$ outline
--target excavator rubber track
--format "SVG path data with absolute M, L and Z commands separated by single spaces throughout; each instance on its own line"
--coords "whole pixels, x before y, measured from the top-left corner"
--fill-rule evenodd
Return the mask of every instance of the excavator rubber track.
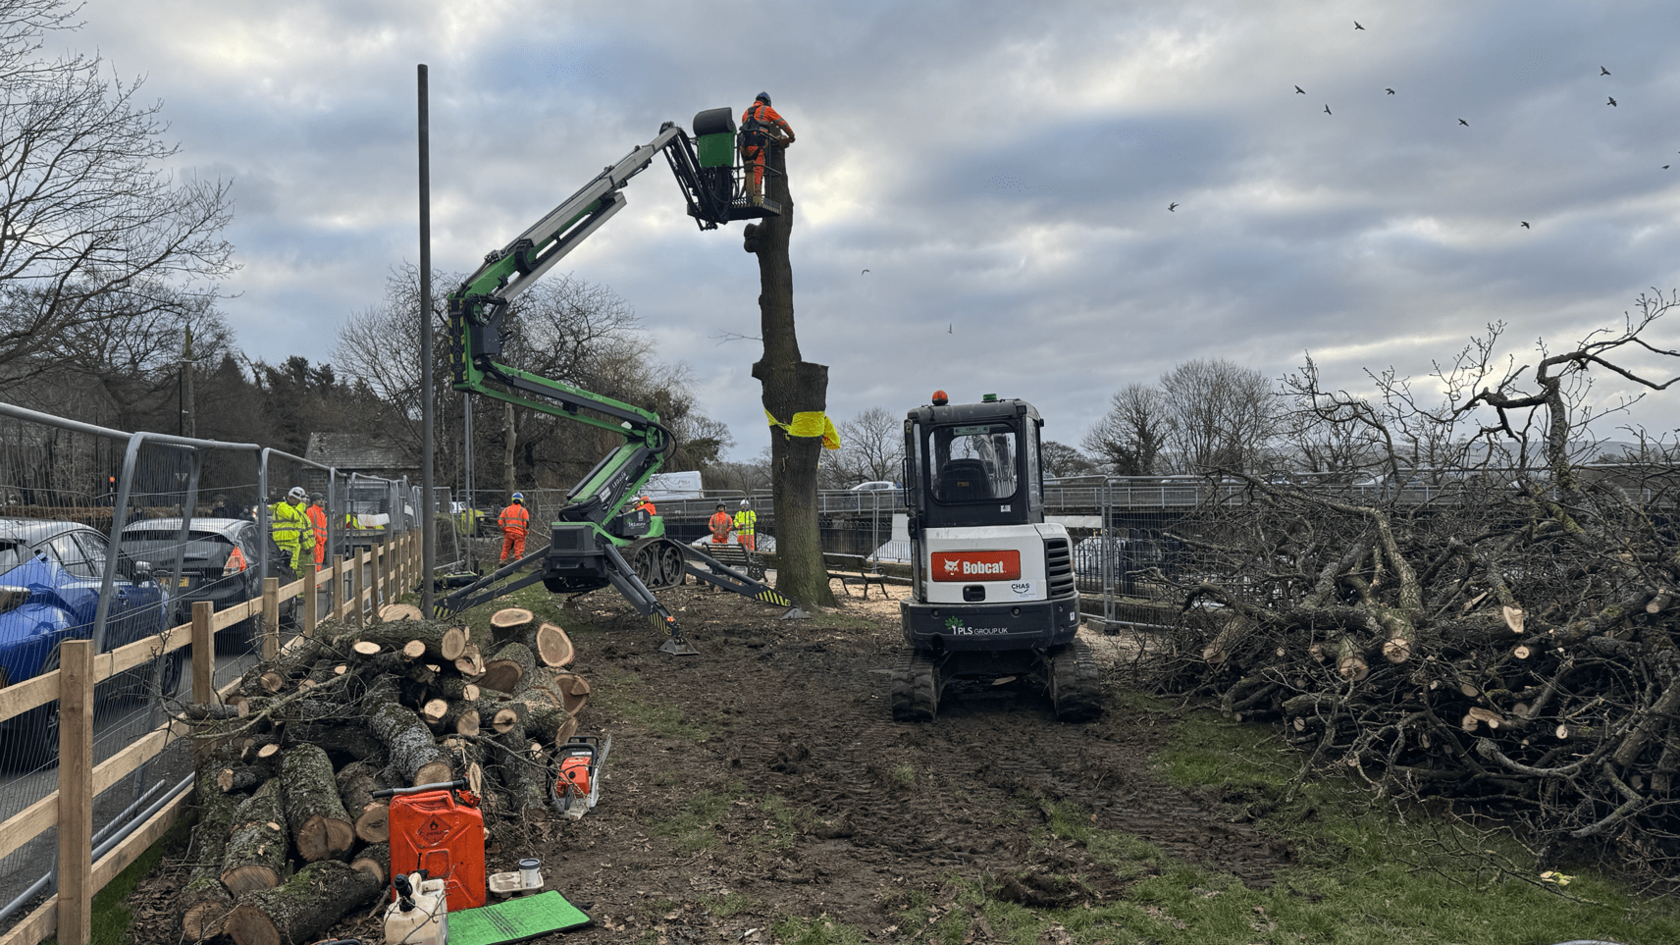
M 1076 639 L 1048 658 L 1049 692 L 1057 719 L 1063 722 L 1078 723 L 1094 721 L 1102 715 L 1100 671 L 1091 648 L 1086 642 Z
M 898 664 L 890 676 L 890 696 L 894 721 L 911 722 L 930 722 L 934 720 L 943 688 L 943 682 L 939 668 L 924 652 L 907 647 L 902 650 Z
M 686 557 L 684 546 L 669 538 L 660 537 L 639 540 L 624 548 L 621 553 L 646 587 L 654 591 L 683 583 Z

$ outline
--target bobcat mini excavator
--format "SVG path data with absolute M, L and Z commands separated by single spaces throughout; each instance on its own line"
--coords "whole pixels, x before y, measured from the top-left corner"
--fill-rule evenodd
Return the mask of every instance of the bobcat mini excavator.
M 684 192 L 690 214 L 703 231 L 736 220 L 780 215 L 780 206 L 769 199 L 755 204 L 747 199 L 731 109 L 702 110 L 694 119 L 695 139 L 672 122 L 663 123 L 657 136 L 606 169 L 503 248 L 487 255 L 482 265 L 448 298 L 453 389 L 479 394 L 613 432 L 623 441 L 576 485 L 551 525 L 548 545 L 441 599 L 439 614 L 452 614 L 540 581 L 553 593 L 584 593 L 611 585 L 644 616 L 662 625 L 668 637 L 661 650 L 678 655 L 696 654 L 652 589 L 680 584 L 685 574 L 766 603 L 790 607 L 790 602 L 766 585 L 664 535 L 663 519 L 629 506 L 675 445 L 672 433 L 653 412 L 513 367 L 501 361 L 512 301 L 627 203 L 621 188 L 662 152 Z
M 931 403 L 910 412 L 905 422 L 905 494 L 912 551 L 913 594 L 900 604 L 905 647 L 890 677 L 890 700 L 895 721 L 932 721 L 947 683 L 956 679 L 1002 682 L 1013 676 L 1039 683 L 1050 696 L 1058 720 L 1085 722 L 1101 716 L 1099 674 L 1089 645 L 1076 639 L 1080 609 L 1066 527 L 1045 521 L 1040 440 L 1041 417 L 1029 402 L 986 394 L 980 404 L 950 404 L 944 391 L 935 391 Z

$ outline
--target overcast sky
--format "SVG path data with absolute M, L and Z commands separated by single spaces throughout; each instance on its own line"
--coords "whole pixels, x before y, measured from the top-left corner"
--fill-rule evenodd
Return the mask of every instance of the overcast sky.
M 48 45 L 100 52 L 119 75 L 144 77 L 182 147 L 175 171 L 232 179 L 238 208 L 229 234 L 242 264 L 224 308 L 245 351 L 270 362 L 295 353 L 327 361 L 340 321 L 379 300 L 392 266 L 417 260 L 416 63 L 430 66 L 434 266 L 466 272 L 595 174 L 656 134 L 660 123 L 726 104 L 738 113 L 763 89 L 799 135 L 787 158 L 797 213 L 792 248 L 799 338 L 805 359 L 830 365 L 829 411 L 839 421 L 875 405 L 900 414 L 943 386 L 959 401 L 994 392 L 1035 402 L 1051 438 L 1076 444 L 1117 389 L 1193 358 L 1228 358 L 1278 377 L 1310 353 L 1336 382 L 1359 386 L 1362 368 L 1423 376 L 1489 322 L 1506 321 L 1513 354 L 1531 361 L 1536 338 L 1562 348 L 1595 327 L 1616 326 L 1642 290 L 1680 286 L 1680 59 L 1680 3 L 1600 0 L 1226 0 L 1222 2 L 545 2 L 88 0 L 82 31 L 55 35 Z M 699 233 L 661 161 L 627 187 L 629 206 L 560 266 L 627 299 L 662 359 L 690 364 L 705 412 L 729 424 L 742 459 L 769 443 L 750 366 L 757 342 L 716 343 L 720 333 L 757 334 L 757 259 L 741 251 L 740 226 Z M 1643 405 L 1633 418 L 1658 431 L 1680 427 L 1680 390 Z M 1680 312 L 1649 340 L 1680 349 Z M 1624 387 L 1603 381 L 1595 395 L 1608 400 Z

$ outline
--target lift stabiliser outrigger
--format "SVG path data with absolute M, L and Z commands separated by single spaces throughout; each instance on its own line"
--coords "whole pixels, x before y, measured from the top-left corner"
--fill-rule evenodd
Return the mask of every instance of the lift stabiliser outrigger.
M 621 188 L 663 151 L 687 201 L 689 213 L 704 231 L 735 220 L 779 215 L 781 207 L 771 200 L 753 206 L 745 197 L 732 110 L 721 107 L 700 112 L 694 119 L 695 140 L 673 122 L 663 123 L 657 136 L 605 170 L 506 246 L 486 256 L 484 263 L 449 297 L 450 351 L 453 387 L 616 433 L 624 441 L 573 487 L 551 526 L 550 543 L 443 599 L 438 604 L 439 616 L 452 614 L 540 581 L 554 593 L 583 593 L 612 585 L 644 616 L 660 624 L 668 637 L 661 650 L 676 655 L 694 655 L 672 616 L 649 589 L 680 584 L 685 574 L 766 603 L 790 607 L 790 602 L 767 585 L 665 536 L 663 518 L 626 507 L 675 446 L 673 435 L 653 412 L 500 363 L 510 302 L 626 204 Z

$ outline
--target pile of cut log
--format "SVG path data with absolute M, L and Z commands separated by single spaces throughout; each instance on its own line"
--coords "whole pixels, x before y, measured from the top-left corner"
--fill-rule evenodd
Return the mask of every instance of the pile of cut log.
M 387 887 L 390 853 L 386 801 L 373 798 L 375 791 L 464 779 L 481 800 L 489 831 L 510 821 L 546 816 L 555 750 L 573 735 L 590 689 L 585 679 L 567 670 L 575 651 L 560 627 L 536 621 L 530 611 L 511 607 L 495 614 L 489 638 L 476 642 L 466 628 L 426 620 L 412 607 L 392 606 L 367 628 L 324 622 L 311 637 L 292 640 L 278 659 L 251 667 L 220 706 L 194 706 L 182 715 L 193 725 L 198 748 L 197 788 L 201 816 L 193 839 L 194 870 L 176 902 L 182 930 L 191 942 L 225 934 L 241 945 L 281 945 L 314 941 L 350 910 L 367 904 Z

